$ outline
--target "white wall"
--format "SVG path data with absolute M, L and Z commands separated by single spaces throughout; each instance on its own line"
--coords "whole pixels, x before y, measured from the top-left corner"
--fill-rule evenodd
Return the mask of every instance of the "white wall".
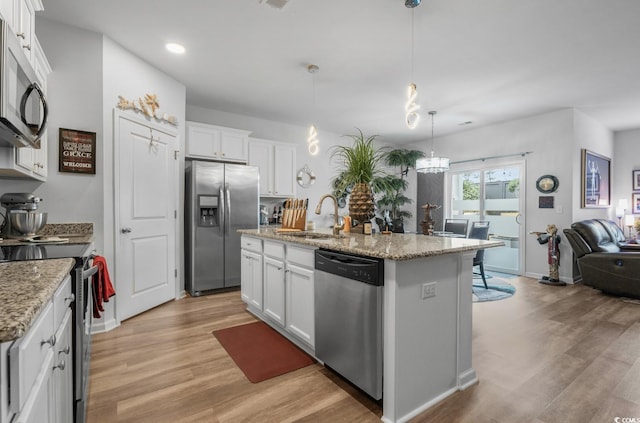
M 614 176 L 614 170 L 618 165 L 614 160 L 614 154 L 613 133 L 601 124 L 585 114 L 579 111 L 575 111 L 574 116 L 574 125 L 573 176 L 573 221 L 597 218 L 610 219 L 615 220 L 615 208 L 616 204 L 611 196 L 611 208 L 581 208 L 581 150 L 586 149 L 612 159 L 611 166 L 611 178 L 612 176 L 611 187 L 615 186 L 616 180 Z
M 102 162 L 104 143 L 101 114 L 102 108 L 102 60 L 101 49 L 102 37 L 95 33 L 45 20 L 38 19 L 36 25 L 38 37 L 53 70 L 47 81 L 47 99 L 50 109 L 48 128 L 48 178 L 46 183 L 12 179 L 1 179 L 2 192 L 32 192 L 45 200 L 38 209 L 48 213 L 48 223 L 83 222 L 93 222 L 96 248 L 99 252 L 103 252 L 103 204 L 102 189 L 104 178 L 104 167 Z M 95 175 L 87 175 L 58 172 L 58 132 L 60 127 L 96 132 L 97 163 Z
M 49 223 L 76 222 L 93 222 L 95 243 L 98 253 L 105 256 L 110 264 L 110 271 L 117 291 L 119 282 L 115 279 L 113 187 L 113 111 L 118 101 L 118 94 L 132 101 L 149 93 L 158 95 L 161 111 L 174 115 L 178 118 L 181 147 L 183 151 L 186 98 L 185 86 L 152 67 L 102 35 L 52 21 L 39 18 L 36 25 L 38 36 L 53 70 L 48 80 L 48 100 L 50 107 L 50 119 L 48 129 L 49 151 L 49 175 L 46 183 L 12 179 L 1 179 L 2 192 L 33 192 L 44 199 L 40 209 L 49 213 Z M 58 172 L 58 131 L 60 127 L 97 132 L 97 156 L 96 175 L 81 175 Z M 99 331 L 103 324 L 108 327 L 114 324 L 114 305 L 117 301 L 117 294 L 114 300 L 106 304 L 103 319 L 96 324 Z M 184 285 L 180 277 L 178 286 Z M 177 256 L 183 257 L 181 249 Z
M 626 213 L 631 215 L 633 206 L 631 202 L 632 192 L 632 170 L 640 170 L 640 129 L 634 129 L 615 133 L 614 140 L 614 151 L 613 158 L 614 162 L 613 171 L 613 209 L 617 206 L 619 199 L 626 199 L 629 204 L 629 208 Z M 628 234 L 628 229 L 625 227 L 625 234 Z M 640 215 L 636 215 L 636 219 L 640 217 Z
M 184 151 L 186 92 L 185 86 L 145 62 L 105 36 L 101 46 L 103 65 L 103 78 L 101 82 L 103 95 L 103 101 L 101 112 L 104 138 L 111 141 L 105 144 L 104 155 L 105 180 L 103 196 L 105 205 L 104 218 L 105 255 L 109 263 L 115 263 L 115 234 L 119 233 L 115 227 L 114 192 L 113 179 L 114 175 L 113 136 L 113 118 L 119 95 L 130 101 L 141 98 L 146 94 L 157 94 L 160 106 L 159 112 L 176 116 L 179 124 L 177 128 L 180 146 L 180 150 Z M 176 242 L 178 249 L 176 262 L 179 267 L 178 272 L 177 289 L 182 290 L 184 286 L 182 275 L 183 264 L 182 217 L 182 207 L 178 206 L 179 213 L 177 221 L 178 238 Z M 104 320 L 107 328 L 113 323 L 113 302 L 105 310 Z M 178 186 L 180 188 L 178 205 L 182 205 L 183 187 L 183 173 L 181 168 Z M 116 270 L 112 265 L 112 278 Z
M 588 116 L 570 109 L 553 112 L 475 129 L 436 138 L 434 148 L 438 155 L 449 157 L 452 162 L 527 152 L 532 152 L 526 156 L 525 186 L 521 187 L 521 195 L 525 196 L 524 224 L 526 237 L 521 244 L 525 253 L 522 271 L 529 276 L 548 275 L 547 249 L 537 243 L 535 236 L 527 234 L 532 231 L 545 231 L 548 224 L 553 223 L 561 230 L 569 227 L 573 221 L 595 217 L 608 217 L 609 209 L 580 209 L 580 148 L 586 148 L 609 157 L 613 156 L 612 135 L 608 130 Z M 559 178 L 559 187 L 554 196 L 555 209 L 538 209 L 538 198 L 541 194 L 535 188 L 536 179 L 545 174 L 551 174 Z M 568 242 L 560 243 L 561 256 L 560 275 L 563 280 L 573 280 L 572 252 Z M 427 152 L 431 141 L 412 144 L 412 147 Z M 471 169 L 479 163 L 488 164 L 492 161 L 459 164 L 457 169 L 465 168 Z M 503 160 L 520 160 L 519 156 Z M 411 191 L 415 196 L 415 184 Z

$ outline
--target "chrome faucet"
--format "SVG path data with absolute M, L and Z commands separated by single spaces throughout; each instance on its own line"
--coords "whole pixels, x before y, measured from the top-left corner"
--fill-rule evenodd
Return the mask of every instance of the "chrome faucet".
M 320 199 L 316 208 L 315 213 L 319 215 L 321 212 L 321 207 L 324 199 L 329 198 L 333 199 L 334 205 L 334 218 L 333 235 L 339 235 L 340 231 L 344 228 L 344 224 L 339 224 L 338 206 L 338 202 L 335 196 L 331 194 L 324 194 Z

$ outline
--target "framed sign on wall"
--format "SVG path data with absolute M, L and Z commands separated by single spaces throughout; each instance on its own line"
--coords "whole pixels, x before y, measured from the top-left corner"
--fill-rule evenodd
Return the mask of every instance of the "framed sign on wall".
M 581 208 L 606 208 L 611 205 L 610 190 L 610 168 L 611 160 L 606 157 L 590 151 L 586 149 L 582 149 L 581 166 Z
M 96 133 L 70 129 L 59 128 L 59 172 L 66 172 L 88 174 L 96 174 Z

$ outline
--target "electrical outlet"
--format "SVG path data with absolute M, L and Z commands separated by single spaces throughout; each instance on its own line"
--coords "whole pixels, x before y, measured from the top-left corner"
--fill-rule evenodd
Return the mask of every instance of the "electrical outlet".
M 424 283 L 422 286 L 421 298 L 424 299 L 431 298 L 436 296 L 436 286 L 437 282 L 431 282 L 429 283 Z

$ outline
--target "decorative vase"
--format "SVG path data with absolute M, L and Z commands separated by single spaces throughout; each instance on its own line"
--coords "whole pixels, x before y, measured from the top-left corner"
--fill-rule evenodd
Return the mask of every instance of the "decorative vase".
M 375 209 L 374 198 L 370 185 L 365 183 L 357 183 L 353 188 L 349 200 L 349 215 L 354 219 L 361 223 L 371 220 L 375 214 Z

